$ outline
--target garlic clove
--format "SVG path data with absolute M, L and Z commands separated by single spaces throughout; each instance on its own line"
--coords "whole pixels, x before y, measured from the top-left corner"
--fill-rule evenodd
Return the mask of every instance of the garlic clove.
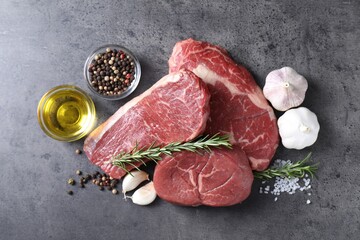
M 133 202 L 134 203 L 138 205 L 147 205 L 151 203 L 155 200 L 157 196 L 154 186 L 153 182 L 152 181 L 135 191 L 131 198 Z
M 149 180 L 149 176 L 146 172 L 142 171 L 141 171 L 136 170 L 132 171 L 125 176 L 122 182 L 122 191 L 125 197 L 125 193 L 133 190 L 143 182 L 147 180 Z
M 291 108 L 299 106 L 304 100 L 308 85 L 307 81 L 302 75 L 298 74 L 295 70 L 290 67 L 283 67 L 283 68 L 275 70 L 271 72 L 267 75 L 265 85 L 263 91 L 265 98 L 269 100 L 274 108 L 280 111 L 285 111 Z

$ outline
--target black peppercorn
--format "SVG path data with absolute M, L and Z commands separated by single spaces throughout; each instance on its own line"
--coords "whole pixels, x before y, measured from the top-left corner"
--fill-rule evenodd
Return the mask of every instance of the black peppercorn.
M 81 177 L 80 179 L 80 183 L 87 183 L 87 178 L 85 177 Z
M 75 152 L 77 154 L 81 154 L 83 152 L 79 149 L 76 149 Z
M 71 178 L 69 178 L 67 182 L 69 183 L 67 184 L 74 185 L 75 184 L 75 180 Z

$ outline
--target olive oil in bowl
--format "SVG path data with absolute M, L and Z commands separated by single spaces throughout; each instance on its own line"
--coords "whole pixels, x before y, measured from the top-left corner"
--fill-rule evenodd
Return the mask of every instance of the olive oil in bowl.
M 41 99 L 38 106 L 37 112 L 39 124 L 44 132 L 49 136 L 57 140 L 64 141 L 68 141 L 68 142 L 77 140 L 88 134 L 94 126 L 96 113 L 94 104 L 90 97 L 83 91 L 75 86 L 67 85 L 63 85 L 54 88 L 47 92 Z

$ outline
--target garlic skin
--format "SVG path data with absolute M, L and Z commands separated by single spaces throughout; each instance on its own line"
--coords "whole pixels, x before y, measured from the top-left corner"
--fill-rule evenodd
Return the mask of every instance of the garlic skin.
M 151 203 L 155 200 L 157 196 L 154 186 L 153 182 L 152 181 L 135 191 L 131 198 L 134 204 L 141 205 L 147 205 Z
M 125 196 L 125 193 L 133 190 L 138 186 L 144 181 L 149 180 L 149 176 L 146 172 L 142 171 L 141 171 L 136 170 L 132 171 L 125 176 L 122 182 L 122 191 Z
M 269 100 L 275 109 L 281 111 L 285 111 L 291 108 L 299 106 L 304 100 L 308 85 L 307 81 L 302 75 L 298 74 L 295 70 L 290 67 L 283 67 L 283 68 L 275 70 L 269 73 L 266 78 L 265 85 L 263 91 L 265 98 Z
M 295 149 L 299 150 L 304 148 L 310 146 L 316 142 L 320 128 L 316 115 L 308 109 L 304 107 L 298 107 L 300 108 L 291 109 L 285 112 L 278 120 L 278 124 L 279 132 L 282 142 L 283 146 L 289 149 Z

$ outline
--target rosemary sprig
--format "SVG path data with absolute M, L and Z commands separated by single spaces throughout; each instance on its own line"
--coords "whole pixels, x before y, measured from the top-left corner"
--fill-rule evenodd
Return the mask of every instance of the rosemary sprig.
M 119 167 L 128 173 L 127 166 L 129 165 L 138 170 L 136 163 L 146 164 L 144 160 L 150 160 L 156 163 L 162 159 L 163 155 L 171 155 L 175 152 L 186 151 L 195 152 L 201 154 L 201 151 L 210 152 L 212 147 L 218 148 L 222 147 L 231 148 L 231 145 L 229 141 L 229 136 L 216 134 L 215 135 L 202 137 L 190 142 L 176 142 L 168 144 L 164 146 L 155 146 L 155 143 L 151 144 L 148 148 L 143 147 L 139 148 L 138 142 L 130 152 L 122 152 L 115 156 L 110 160 L 113 165 Z M 317 169 L 317 164 L 310 165 L 309 163 L 311 156 L 311 151 L 303 160 L 293 163 L 287 163 L 283 166 L 279 167 L 271 167 L 261 172 L 253 171 L 254 177 L 260 179 L 267 180 L 276 177 L 301 178 L 308 174 L 313 177 Z
M 155 146 L 154 142 L 150 147 L 146 148 L 139 148 L 138 143 L 135 146 L 130 152 L 123 152 L 113 157 L 111 161 L 114 166 L 117 166 L 124 170 L 124 171 L 129 172 L 125 166 L 130 165 L 136 169 L 138 169 L 135 164 L 140 162 L 145 165 L 144 159 L 153 161 L 156 163 L 161 160 L 163 155 L 172 155 L 172 153 L 177 152 L 183 151 L 183 150 L 192 152 L 201 153 L 200 151 L 205 151 L 210 152 L 212 147 L 218 148 L 222 147 L 231 148 L 231 145 L 229 140 L 229 136 L 216 134 L 215 135 L 202 137 L 190 142 L 176 142 L 163 146 Z
M 296 177 L 301 178 L 305 176 L 305 174 L 309 174 L 312 178 L 318 168 L 318 164 L 309 165 L 308 162 L 310 161 L 311 155 L 311 151 L 304 159 L 294 163 L 287 163 L 283 166 L 279 167 L 271 167 L 261 172 L 254 171 L 254 177 L 260 179 L 267 180 L 275 177 L 279 177 L 296 178 Z

